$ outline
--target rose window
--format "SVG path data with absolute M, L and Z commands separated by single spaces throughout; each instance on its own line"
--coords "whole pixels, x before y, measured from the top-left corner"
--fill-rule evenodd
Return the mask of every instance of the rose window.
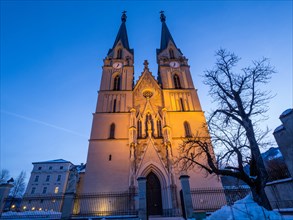
M 144 91 L 143 94 L 144 97 L 147 98 L 151 98 L 153 95 L 154 94 L 150 91 Z

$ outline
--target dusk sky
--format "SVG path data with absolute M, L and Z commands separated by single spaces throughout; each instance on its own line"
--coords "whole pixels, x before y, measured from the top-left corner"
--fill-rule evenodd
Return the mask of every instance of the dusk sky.
M 126 9 L 128 18 L 126 23 L 130 47 L 134 49 L 135 73 L 135 83 L 143 70 L 143 60 L 148 59 L 150 71 L 157 77 L 156 49 L 160 46 L 161 23 L 159 18 L 161 9 L 165 11 L 167 25 L 176 44 L 188 59 L 194 83 L 197 89 L 203 110 L 207 113 L 214 107 L 208 94 L 208 88 L 202 83 L 204 71 L 213 68 L 215 61 L 215 51 L 221 48 L 225 48 L 241 57 L 239 68 L 250 65 L 252 60 L 258 60 L 264 57 L 269 58 L 276 71 L 271 80 L 263 89 L 269 90 L 276 96 L 270 101 L 267 121 L 263 122 L 262 126 L 271 129 L 270 135 L 273 141 L 272 131 L 280 124 L 279 115 L 285 110 L 292 107 L 292 1 L 1 1 L 1 140 L 0 169 L 8 169 L 14 178 L 23 170 L 27 171 L 27 181 L 32 169 L 32 162 L 36 162 L 63 158 L 75 164 L 85 163 L 86 160 L 93 113 L 95 109 L 102 71 L 103 60 L 112 46 L 121 23 L 121 12 Z

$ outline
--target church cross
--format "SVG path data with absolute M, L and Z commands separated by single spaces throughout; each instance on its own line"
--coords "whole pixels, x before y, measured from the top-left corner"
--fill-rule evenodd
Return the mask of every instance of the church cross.
M 162 9 L 159 13 L 162 15 L 160 16 L 161 22 L 165 22 L 166 20 L 166 15 L 165 17 L 164 12 Z
M 149 64 L 147 60 L 145 60 L 143 64 L 144 64 L 144 69 L 148 69 L 148 64 Z

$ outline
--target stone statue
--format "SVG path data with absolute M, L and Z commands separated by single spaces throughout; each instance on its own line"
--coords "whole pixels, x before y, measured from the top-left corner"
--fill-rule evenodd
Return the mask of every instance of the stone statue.
M 68 183 L 67 184 L 66 193 L 74 193 L 76 192 L 78 177 L 78 172 L 76 166 L 72 166 L 69 171 Z

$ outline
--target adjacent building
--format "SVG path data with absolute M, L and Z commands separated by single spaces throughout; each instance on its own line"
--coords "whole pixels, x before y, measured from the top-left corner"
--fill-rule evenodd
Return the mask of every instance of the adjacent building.
M 288 168 L 291 175 L 292 177 L 293 175 L 293 109 L 291 108 L 286 110 L 280 115 L 279 119 L 281 120 L 282 124 L 275 129 L 273 134 L 281 152 L 284 158 L 286 164 Z
M 273 133 L 274 136 L 281 152 L 290 174 L 285 178 L 280 179 L 273 181 L 267 183 L 266 193 L 271 204 L 272 208 L 276 209 L 280 211 L 292 213 L 293 201 L 293 141 L 293 109 L 289 108 L 282 113 L 279 118 L 281 120 L 282 124 L 275 129 Z M 282 170 L 279 171 L 282 172 Z
M 77 170 L 77 172 L 84 172 L 85 165 L 75 165 L 70 162 L 63 159 L 55 159 L 57 160 L 52 160 L 40 162 L 33 162 L 33 168 L 21 205 L 21 210 L 32 210 L 57 211 L 57 212 L 61 210 L 62 198 L 66 191 L 71 171 L 73 169 Z

